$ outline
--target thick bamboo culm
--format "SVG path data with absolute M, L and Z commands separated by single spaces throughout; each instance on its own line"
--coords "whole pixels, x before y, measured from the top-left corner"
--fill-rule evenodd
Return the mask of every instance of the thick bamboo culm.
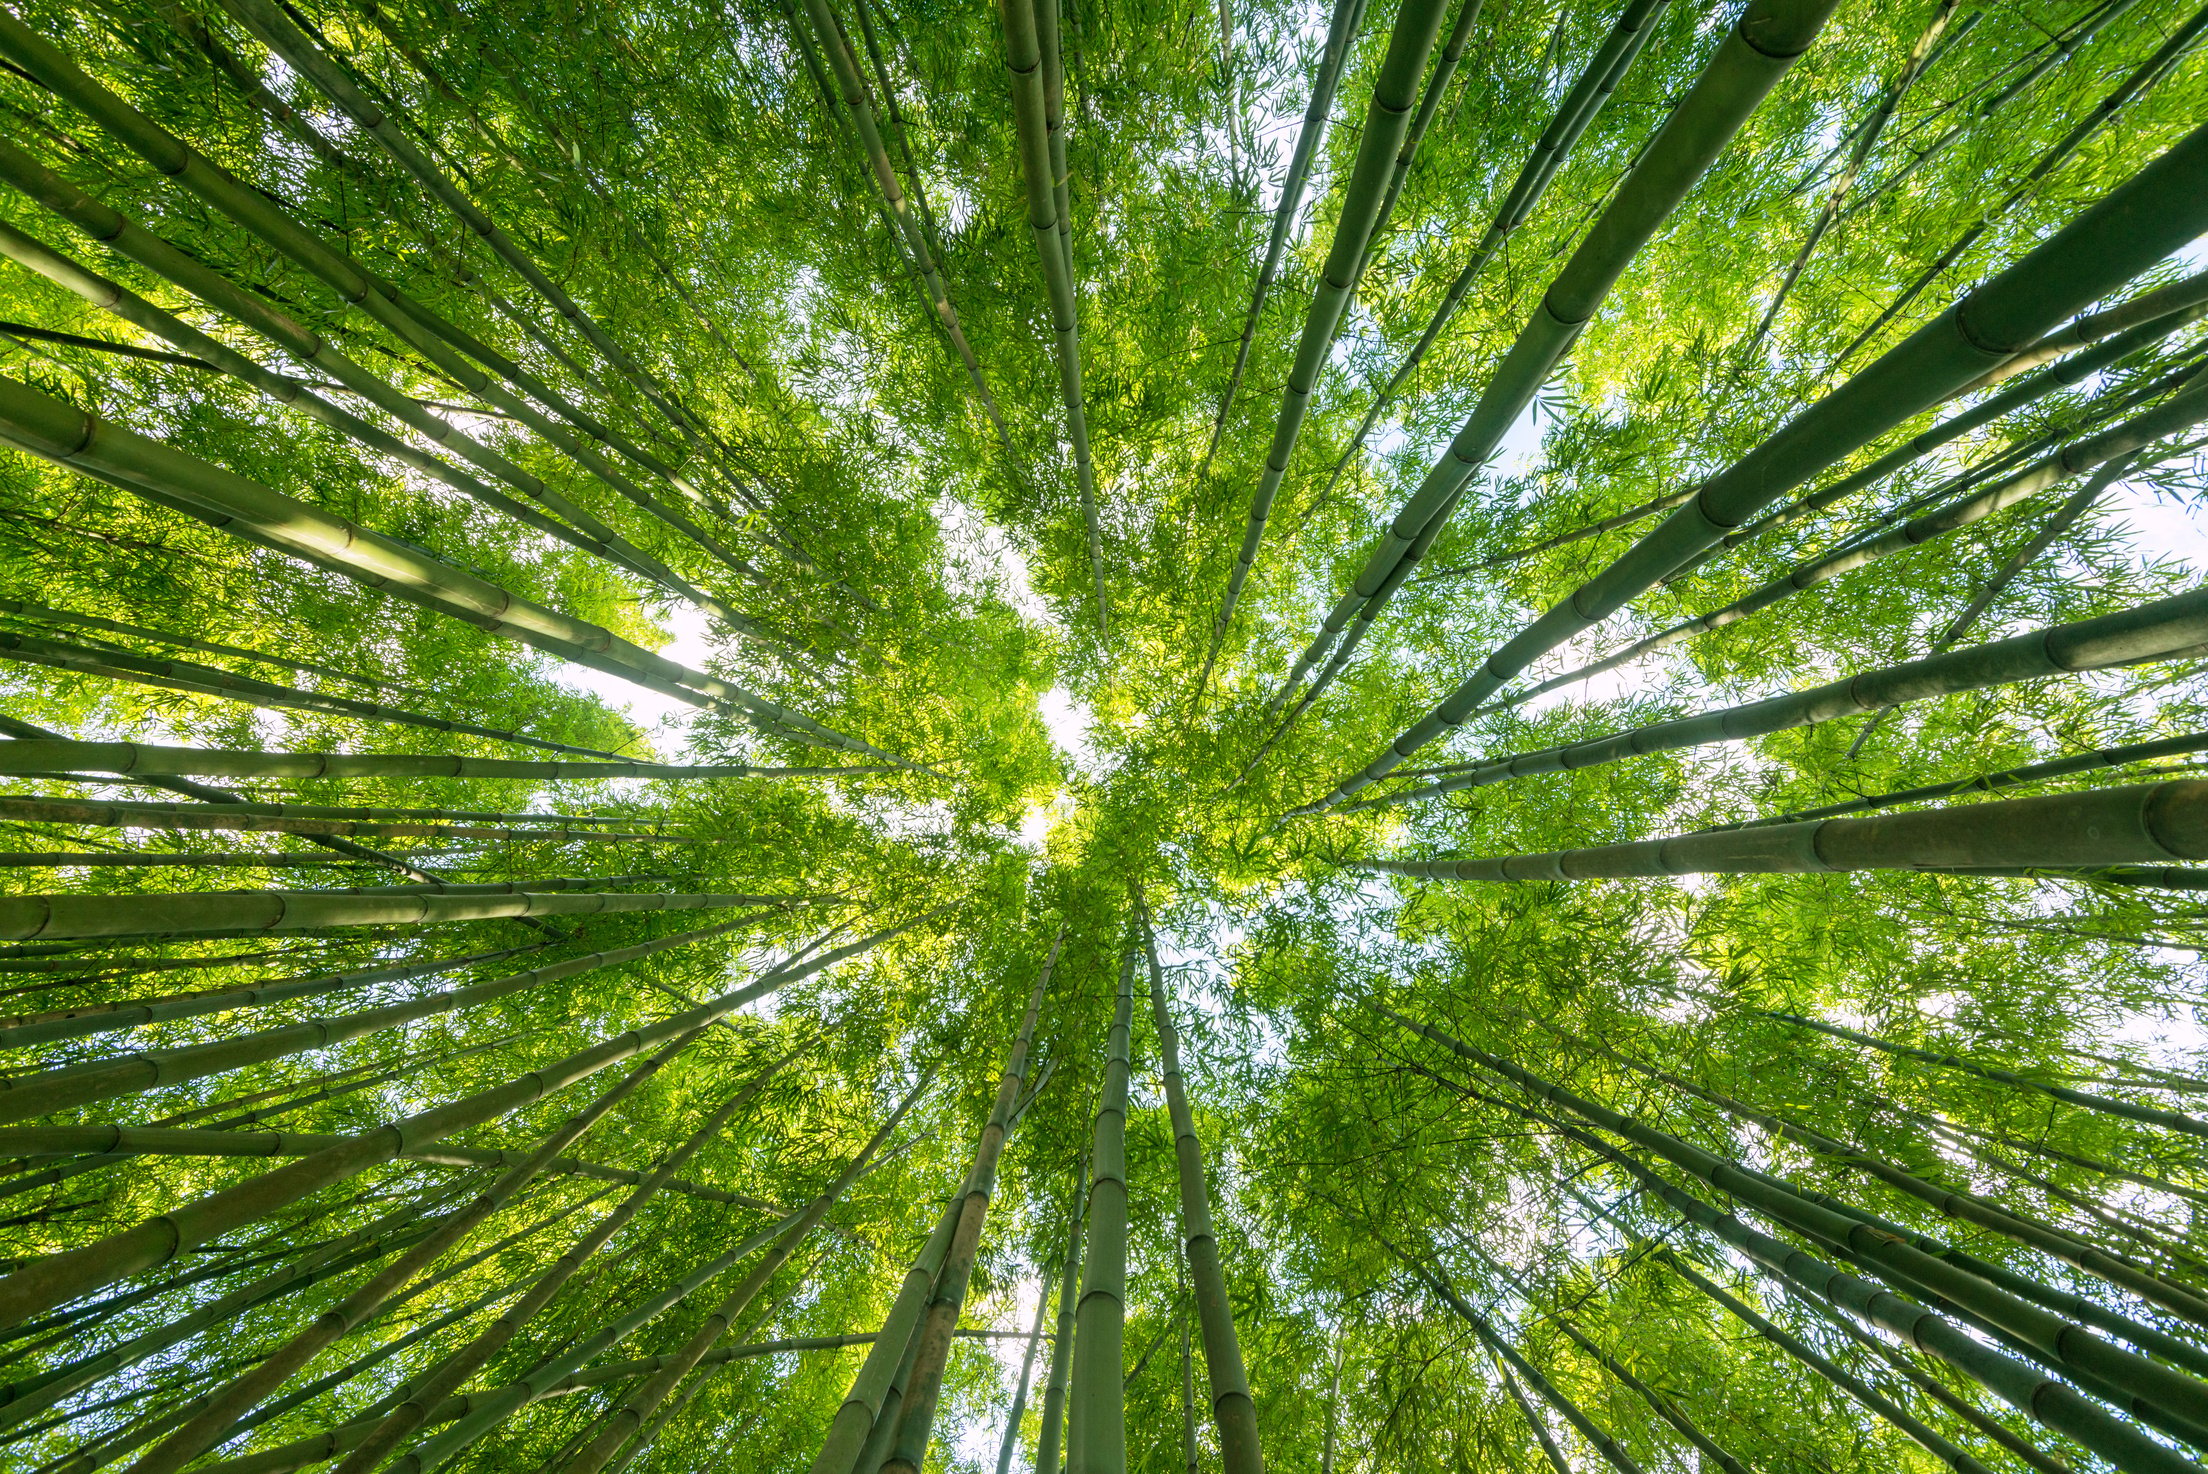
M 1330 808 L 1391 772 L 1420 748 L 1461 722 L 1497 690 L 1559 644 L 1591 628 L 1793 488 L 1979 377 L 2208 230 L 2208 126 L 2197 128 L 2011 266 L 1993 277 L 1829 394 L 1813 402 L 1775 435 L 1699 487 L 1694 497 L 1620 557 L 1506 642 L 1427 715 L 1308 809 Z
M 1127 1242 L 1126 1125 L 1134 975 L 1138 948 L 1129 946 L 1121 972 L 1092 1139 L 1088 1217 L 1067 1409 L 1066 1474 L 1126 1474 L 1123 1370 Z
M 1816 873 L 1881 869 L 1964 872 L 1976 866 L 2011 864 L 2063 868 L 2208 859 L 2208 781 L 2173 780 L 2157 784 L 2124 786 L 1859 819 L 1839 818 L 1690 834 L 1568 851 L 1460 860 L 1350 862 L 1353 869 L 1418 878 L 1487 881 L 1551 881 L 1722 873 Z

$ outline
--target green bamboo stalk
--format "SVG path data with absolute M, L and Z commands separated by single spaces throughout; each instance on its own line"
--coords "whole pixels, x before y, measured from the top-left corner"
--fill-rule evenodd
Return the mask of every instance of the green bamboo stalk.
M 412 696 L 435 695 L 429 689 L 366 676 L 335 667 L 201 639 L 188 635 L 154 630 L 111 619 L 14 599 L 0 599 L 0 612 L 21 616 L 37 623 L 77 627 L 136 640 L 229 657 L 347 683 L 375 692 Z
M 1126 1474 L 1123 1378 L 1127 1199 L 1125 1143 L 1133 985 L 1138 953 L 1130 946 L 1123 965 L 1110 1033 L 1093 1135 L 1088 1218 L 1068 1401 L 1067 1474 Z
M 15 227 L 0 225 L 0 253 L 96 306 L 180 348 L 212 368 L 244 383 L 266 397 L 345 435 L 373 452 L 391 457 L 498 512 L 578 548 L 628 568 L 676 592 L 748 638 L 779 647 L 783 644 L 747 617 L 710 596 L 561 495 L 492 452 L 468 457 L 505 478 L 549 509 L 544 513 L 513 499 L 335 405 L 296 380 L 275 372 Z M 28 192 L 35 182 L 41 202 L 80 219 L 103 208 L 24 157 L 12 154 L 0 162 L 0 173 Z M 182 266 L 173 247 L 160 243 L 132 253 L 188 288 L 209 286 L 214 275 L 204 266 Z M 400 418 L 456 449 L 474 442 L 418 401 L 412 401 L 414 412 Z M 297 339 L 313 336 L 261 304 L 233 313 L 268 336 Z M 217 287 L 197 294 L 214 306 L 240 306 L 242 294 Z M 366 371 L 352 365 L 339 386 L 358 392 L 367 381 Z M 372 401 L 387 407 L 399 396 L 386 384 Z
M 1765 338 L 1804 268 L 1839 215 L 1842 206 L 1897 108 L 1934 58 L 1954 12 L 1956 0 L 1939 0 L 1932 18 L 1911 49 L 1900 72 L 1856 134 L 1837 178 L 1828 190 L 1799 250 L 1786 268 L 1766 310 L 1741 349 L 1744 358 Z M 1958 37 L 1974 25 L 1984 12 L 1973 12 L 1957 28 Z
M 352 1137 L 343 1144 L 209 1196 L 75 1250 L 44 1256 L 0 1278 L 0 1327 L 10 1326 L 75 1298 L 172 1260 L 177 1254 L 386 1161 L 429 1146 L 445 1136 L 499 1118 L 605 1068 L 717 1020 L 745 1004 L 892 937 L 928 918 L 924 915 L 798 965 L 779 969 L 696 1007 L 597 1044 L 510 1081 Z
M 2192 381 L 2167 403 L 2108 430 L 2075 441 L 2015 473 L 1973 488 L 1912 518 L 1885 534 L 1851 540 L 1722 606 L 1673 625 L 1594 662 L 1540 682 L 1497 705 L 1516 705 L 1696 636 L 1738 622 L 1798 592 L 1853 572 L 1889 554 L 1908 551 L 1996 514 L 2079 475 L 2090 473 L 2086 485 L 2072 500 L 2078 510 L 2050 520 L 2049 543 L 2115 480 L 2142 463 L 2175 457 L 2185 447 L 2169 446 L 2146 452 L 2143 447 L 2195 425 L 2208 414 L 2208 369 L 2181 370 Z M 1975 601 L 1936 644 L 1932 654 L 1945 653 L 1985 607 Z M 2004 571 L 1991 580 L 1982 596 L 1987 604 L 2012 574 Z M 2046 544 L 2028 544 L 2033 558 Z
M 1841 1026 L 1782 1012 L 1767 1012 L 1767 1016 L 1801 1027 L 1874 1048 L 1899 1057 L 1909 1058 L 2011 1087 L 2028 1090 L 2068 1104 L 2197 1136 L 2208 1136 L 2208 1122 L 2184 1114 L 2091 1093 L 1965 1060 L 1958 1056 L 1914 1048 Z
M 1866 819 L 1833 819 L 1677 836 L 1586 849 L 1481 859 L 1349 862 L 1352 869 L 1428 879 L 1511 881 L 1644 877 L 1706 873 L 1817 873 L 1871 869 L 1966 871 L 1976 862 L 2024 861 L 2051 869 L 2208 856 L 2208 782 L 2176 781 L 1962 806 Z
M 961 1199 L 954 1198 L 946 1207 L 902 1279 L 882 1327 L 848 1393 L 832 1419 L 821 1450 L 811 1466 L 813 1474 L 852 1474 L 856 1468 L 870 1474 L 880 1461 L 862 1457 L 878 1424 L 894 1430 L 896 1408 L 901 1402 L 902 1373 L 909 1352 L 917 1354 L 917 1329 L 960 1218 Z
M 575 814 L 496 811 L 392 806 L 331 805 L 242 799 L 231 807 L 240 813 L 272 817 L 491 822 L 501 824 L 543 824 L 578 827 L 584 832 L 627 832 L 599 830 L 598 826 L 657 822 L 650 814 Z M 544 883 L 545 889 L 556 889 L 576 882 Z M 35 775 L 46 776 L 41 770 L 30 770 Z
M 2046 1159 L 2084 1168 L 2120 1181 L 2130 1182 L 2184 1200 L 2208 1204 L 2208 1192 L 2096 1159 L 2068 1152 L 2037 1142 L 2029 1142 L 1930 1114 L 1912 1110 L 1892 1100 L 1873 1096 L 1874 1103 L 1907 1119 L 1915 1120 L 1942 1134 L 1967 1136 L 1982 1142 L 1992 1142 Z
M 382 703 L 283 686 L 198 663 L 145 656 L 102 643 L 93 646 L 0 629 L 0 658 L 162 689 L 206 695 L 268 709 L 310 711 L 442 732 L 470 735 L 550 751 L 611 758 L 619 755 L 388 706 Z
M 1070 171 L 1067 155 L 1064 100 L 1064 69 L 1058 9 L 1059 0 L 1034 0 L 1035 24 L 1043 70 L 1044 105 L 1059 248 L 1065 260 L 1068 276 L 1078 280 L 1071 238 Z
M 1067 1244 L 1060 1271 L 1055 1329 L 1043 1401 L 1034 1474 L 1058 1474 L 1061 1464 L 1061 1439 L 1075 1337 L 1076 1302 L 1079 1294 L 1082 1239 L 1087 1182 L 1086 1164 L 1077 1159 L 1074 1168 L 1074 1185 L 1068 1212 Z
M 2033 403 L 2054 391 L 2083 383 L 2107 368 L 2208 315 L 2208 304 L 2196 303 L 2133 326 L 2090 350 L 2045 368 L 2030 379 L 2008 387 L 1951 416 L 1827 486 L 1731 530 L 1662 578 L 1666 586 L 1698 570 L 1707 561 L 1773 528 L 1788 525 L 1819 512 L 1981 426 Z M 2112 399 L 2096 399 L 2086 406 L 2075 429 L 2097 420 L 2101 406 L 2129 405 L 2129 393 Z M 1667 508 L 1699 494 L 1700 485 L 1662 500 Z M 2037 447 L 2043 436 L 2013 445 L 2005 455 L 2014 455 L 2025 445 Z M 1989 470 L 2009 462 L 1999 455 L 1982 465 Z M 1951 399 L 1980 387 L 1975 382 L 1955 391 Z
M 1650 1252 L 1759 1336 L 1788 1353 L 1832 1385 L 1837 1386 L 1906 1435 L 1958 1474 L 1995 1474 L 1991 1470 L 1858 1377 L 1780 1327 L 1696 1271 L 1685 1259 L 1660 1244 Z M 1833 1323 L 1845 1325 L 1844 1318 L 1834 1314 Z
M 1328 808 L 1376 781 L 1468 714 L 1541 655 L 1601 620 L 1789 490 L 2004 360 L 2208 228 L 2208 126 L 2196 130 L 2040 245 L 1835 390 L 1802 410 L 1786 427 L 1698 489 L 1697 495 L 1608 567 L 1507 642 L 1433 711 L 1309 809 Z
M 682 513 L 635 484 L 612 463 L 525 399 L 501 386 L 502 379 L 555 410 L 586 433 L 694 496 L 695 489 L 657 457 L 593 418 L 519 364 L 476 339 L 283 215 L 270 200 L 211 162 L 80 69 L 67 55 L 8 13 L 0 12 L 0 51 L 46 87 L 93 118 L 111 136 L 215 210 L 309 272 L 428 359 L 440 371 L 528 427 L 629 501 L 676 529 L 740 573 L 749 566 Z
M 14 1048 L 274 1003 L 388 982 L 405 981 L 483 963 L 494 962 L 539 949 L 548 943 L 535 944 L 357 971 L 321 973 L 275 980 L 254 986 L 76 1007 L 34 1017 L 6 1021 L 0 1028 L 0 1048 Z
M 2178 280 L 2101 311 L 2081 315 L 2070 324 L 2043 337 L 1973 383 L 1966 392 L 1981 391 L 2018 374 L 2063 357 L 2115 335 L 2158 320 L 2173 319 L 2208 302 L 2208 270 Z
M 925 1314 L 916 1333 L 917 1357 L 905 1385 L 905 1394 L 895 1437 L 882 1468 L 885 1474 L 917 1474 L 923 1468 L 948 1357 L 951 1336 L 958 1323 L 994 1189 L 1003 1146 L 1016 1121 L 1016 1109 L 1027 1078 L 1031 1047 L 1039 1012 L 1067 930 L 1062 924 L 1038 973 L 1002 1074 L 992 1111 L 985 1126 L 960 1199 L 958 1221 Z
M 540 606 L 418 551 L 170 447 L 103 422 L 11 379 L 0 377 L 0 432 L 26 450 L 281 551 L 497 633 L 696 705 L 714 704 L 736 711 L 766 732 L 887 756 L 707 674 L 690 670 L 585 622 Z M 0 53 L 11 20 L 0 10 Z
M 1592 122 L 1653 34 L 1653 23 L 1667 0 L 1628 0 L 1614 25 L 1559 104 L 1482 237 L 1437 306 L 1420 338 L 1378 393 L 1312 506 L 1327 500 L 1379 420 L 1458 310 L 1482 270 L 1512 232 L 1522 225 L 1588 125 Z M 1305 673 L 1326 654 L 1326 646 L 1315 640 L 1267 708 L 1278 711 Z M 1319 639 L 1330 645 L 1335 635 L 1322 631 Z
M 2199 1427 L 2208 1413 L 2208 1386 L 2007 1294 L 1974 1275 L 1846 1215 L 1809 1202 L 1777 1179 L 1750 1171 L 1598 1104 L 1501 1058 L 1382 1008 L 1392 1019 L 1546 1102 L 1628 1141 L 1817 1242 L 1830 1243 L 1892 1282 L 1898 1292 L 1935 1295 L 2083 1381 L 2115 1388 L 2126 1412 L 2159 1411 L 2181 1426 Z M 1854 1295 L 1845 1285 L 1851 1279 L 1689 1197 L 1630 1158 L 1582 1131 L 1569 1134 L 1618 1163 L 1688 1216 L 1788 1278 L 1800 1277 L 1802 1264 L 1817 1266 L 1811 1286 L 1978 1377 L 2002 1398 L 2125 1468 L 2190 1469 L 2197 1467 L 2062 1387 L 1962 1334 L 1922 1308 L 1856 1280 Z
M 2121 612 L 1910 661 L 1794 693 L 1530 753 L 1484 760 L 1457 774 L 1355 804 L 1353 809 L 1383 808 L 1539 773 L 1572 771 L 1633 756 L 1758 736 L 1915 701 L 2049 676 L 2188 657 L 2208 639 L 2208 592 L 2155 601 Z M 2178 857 L 2156 854 L 2128 857 L 2157 862 Z M 2003 857 L 1990 857 L 1983 863 L 2006 863 Z
M 997 1474 L 1011 1474 L 1012 1463 L 1020 1442 L 1021 1426 L 1029 1399 L 1036 1357 L 1044 1334 L 1044 1324 L 1051 1308 L 1047 1284 L 1039 1284 L 1036 1314 L 1022 1357 L 1021 1371 L 1013 1401 L 1006 1417 L 1005 1429 L 1000 1441 L 997 1462 Z
M 1201 1327 L 1212 1414 L 1218 1428 L 1225 1474 L 1260 1474 L 1264 1466 L 1254 1403 L 1234 1325 L 1233 1314 L 1212 1220 L 1201 1147 L 1180 1066 L 1178 1039 L 1165 995 L 1163 976 L 1146 912 L 1142 913 L 1143 941 L 1150 972 L 1150 1002 L 1160 1050 L 1160 1068 L 1173 1132 L 1179 1184 L 1183 1249 Z
M 1009 460 L 1018 463 L 1002 416 L 987 386 L 919 220 L 909 202 L 884 145 L 868 89 L 828 0 L 801 0 L 824 52 L 841 99 L 849 115 L 868 169 L 883 202 L 895 237 L 922 280 L 927 298 L 967 376 L 968 384 L 984 409 Z
M 434 777 L 524 779 L 561 782 L 638 778 L 703 779 L 767 776 L 830 776 L 895 771 L 881 766 L 823 767 L 784 767 L 737 764 L 686 765 L 649 763 L 620 759 L 585 762 L 539 761 L 417 754 L 275 753 L 238 749 L 189 748 L 129 742 L 27 739 L 0 743 L 0 774 L 60 771 L 292 779 L 388 777 Z
M 1290 233 L 1299 214 L 1312 163 L 1330 117 L 1333 98 L 1364 11 L 1362 0 L 1334 0 L 1321 58 L 1314 75 L 1310 96 L 1274 213 L 1265 259 L 1255 284 L 1229 381 L 1221 400 L 1199 474 L 1209 469 L 1243 378 L 1265 302 L 1277 277 Z
M 716 893 L 523 893 L 516 895 L 413 894 L 382 896 L 309 891 L 163 892 L 120 895 L 64 894 L 0 896 L 0 939 L 133 936 L 212 930 L 276 933 L 356 925 L 439 925 L 492 918 L 717 909 L 784 901 L 782 897 Z
M 189 1420 L 131 1466 L 130 1474 L 171 1474 L 234 1434 L 237 1424 L 310 1360 L 365 1324 L 479 1225 L 498 1212 L 615 1107 L 651 1079 L 706 1029 L 702 1024 L 658 1050 L 550 1132 L 514 1166 L 501 1173 L 426 1236 L 237 1377 L 203 1399 Z
M 2165 42 L 2032 164 L 2009 190 L 1944 250 L 1844 348 L 1833 364 L 1836 369 L 1905 309 L 2011 209 L 2121 111 L 2124 106 L 2168 72 L 2208 27 L 2208 6 L 2185 20 Z
M 532 1320 L 595 1254 L 641 1211 L 656 1193 L 672 1185 L 680 1168 L 757 1097 L 798 1052 L 793 1050 L 760 1070 L 636 1183 L 635 1189 L 541 1273 L 520 1298 L 474 1338 L 410 1380 L 370 1418 L 360 1419 L 358 1433 L 346 1436 L 340 1447 L 351 1450 L 334 1474 L 369 1474 L 384 1458 L 429 1421 L 432 1414 Z M 340 1450 L 334 1446 L 324 1459 Z
M 1554 1442 L 1553 1436 L 1531 1401 L 1522 1390 L 1504 1362 L 1498 1357 L 1495 1362 L 1500 1382 L 1534 1434 L 1538 1445 L 1555 1474 L 1575 1474 Z
M 1379 207 L 1368 232 L 1365 250 L 1356 274 L 1361 279 L 1385 234 L 1422 141 L 1428 132 L 1458 68 L 1472 28 L 1482 10 L 1484 0 L 1459 0 L 1457 12 L 1428 78 L 1417 109 L 1397 151 Z
M 374 1008 L 308 1020 L 202 1044 L 148 1050 L 0 1079 L 0 1122 L 18 1122 L 93 1103 L 324 1048 L 377 1031 L 522 992 L 555 981 L 727 934 L 760 919 L 756 916 L 567 959 L 541 967 Z
M 1096 600 L 1099 635 L 1109 634 L 1109 616 L 1102 547 L 1082 381 L 1077 289 L 1057 214 L 1056 165 L 1048 116 L 1047 87 L 1037 23 L 1038 6 L 1054 4 L 1056 0 L 999 0 L 1012 93 L 1023 183 L 1031 230 L 1045 278 L 1068 435 L 1072 447 Z
M 559 1474 L 597 1474 L 631 1436 L 642 1431 L 648 1419 L 715 1345 L 856 1180 L 933 1080 L 924 1075 L 843 1172 L 806 1206 L 768 1252 L 708 1315 L 692 1334 L 617 1410 L 600 1420 L 595 1437 L 560 1467 Z
M 1400 8 L 1367 112 L 1356 159 L 1345 187 L 1331 245 L 1305 318 L 1295 358 L 1283 389 L 1271 443 L 1251 499 L 1245 533 L 1233 565 L 1196 686 L 1195 705 L 1199 705 L 1249 575 L 1346 306 L 1358 283 L 1397 157 L 1416 146 L 1407 142 L 1420 83 L 1446 13 L 1445 0 L 1406 0 Z
M 209 1301 L 185 1315 L 96 1352 L 0 1388 L 0 1430 L 16 1425 L 104 1378 L 127 1369 L 214 1326 L 227 1324 L 245 1311 L 276 1296 L 293 1293 L 398 1249 L 425 1231 L 418 1222 L 457 1191 L 448 1187 L 415 1199 L 348 1234 L 301 1252 L 266 1274 Z
M 331 819 L 255 812 L 259 809 L 309 806 L 264 805 L 242 800 L 207 809 L 172 804 L 128 801 L 93 802 L 66 798 L 29 798 L 0 795 L 0 817 L 25 822 L 198 831 L 295 833 L 308 836 L 351 835 L 386 837 L 435 837 L 515 843 L 647 843 L 706 843 L 708 837 L 587 829 L 523 829 L 409 821 Z
M 1837 0 L 1753 0 L 1587 233 L 1493 373 L 1459 433 L 1387 527 L 1350 589 L 1329 612 L 1304 662 L 1314 664 L 1354 616 L 1367 628 L 1438 537 L 1470 482 L 1556 370 L 1631 262 L 1789 68 L 1817 37 Z
M 374 137 L 406 171 L 452 211 L 630 383 L 683 435 L 697 444 L 697 428 L 651 376 L 504 231 L 409 139 L 404 131 L 356 86 L 340 66 L 287 18 L 282 9 L 264 0 L 224 0 L 224 9 L 340 107 L 365 132 Z
M 1444 1303 L 1471 1327 L 1482 1342 L 1530 1384 L 1536 1393 L 1553 1408 L 1620 1474 L 1641 1474 L 1640 1468 L 1623 1447 L 1559 1389 L 1490 1323 L 1467 1303 L 1446 1280 L 1405 1254 L 1401 1259 Z
M 1589 1041 L 1578 1041 L 1633 1071 L 1710 1102 L 1727 1113 L 1867 1175 L 1953 1219 L 1996 1232 L 2122 1288 L 2198 1326 L 2208 1326 L 2208 1300 L 2138 1264 L 2095 1247 L 2071 1233 L 1968 1191 L 1957 1191 L 1795 1122 Z M 1936 1253 L 2013 1293 L 2038 1300 L 2048 1308 L 2089 1320 L 2201 1376 L 2208 1377 L 2208 1352 L 2114 1313 L 2102 1311 L 2078 1295 L 2048 1289 L 1976 1256 L 1941 1245 Z M 1908 1232 L 1880 1222 L 1873 1225 L 1909 1236 Z

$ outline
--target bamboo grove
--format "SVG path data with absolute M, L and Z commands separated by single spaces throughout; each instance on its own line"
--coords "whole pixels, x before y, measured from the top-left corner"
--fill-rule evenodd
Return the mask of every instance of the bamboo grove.
M 1198 0 L 654 0 L 0 0 L 0 1465 L 37 1474 L 769 1470 L 818 1474 L 1457 1471 L 2196 1471 L 2208 1465 L 2208 590 L 2208 11 L 2195 0 Z

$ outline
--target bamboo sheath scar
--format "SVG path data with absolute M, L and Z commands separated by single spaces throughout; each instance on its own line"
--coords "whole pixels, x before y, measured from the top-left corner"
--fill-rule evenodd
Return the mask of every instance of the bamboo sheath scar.
M 2194 591 L 2104 616 L 1936 655 L 1842 679 L 1806 690 L 1540 751 L 1483 761 L 1457 774 L 1350 806 L 1354 809 L 1386 807 L 1538 774 L 1574 771 L 1630 757 L 1764 735 L 1922 700 L 2021 681 L 2197 655 L 2208 640 L 2208 591 Z
M 730 933 L 759 919 L 754 916 L 615 949 L 593 952 L 537 968 L 375 1008 L 299 1022 L 223 1040 L 166 1049 L 142 1050 L 116 1057 L 0 1079 L 0 1122 L 19 1121 L 156 1087 L 179 1084 L 245 1066 L 323 1048 L 376 1031 L 507 996 L 552 982 Z
M 1826 396 L 1808 406 L 1774 436 L 1701 486 L 1696 495 L 1623 555 L 1496 650 L 1473 675 L 1367 765 L 1306 809 L 1326 809 L 1377 781 L 1446 730 L 1459 725 L 1495 691 L 1557 645 L 1592 627 L 1803 481 L 1958 390 L 2194 239 L 2208 226 L 2208 125 L 2196 129 L 2014 264 L 1989 280 Z
M 670 1018 L 622 1034 L 497 1086 L 363 1133 L 339 1145 L 113 1234 L 81 1248 L 40 1258 L 0 1279 L 0 1330 L 117 1281 L 158 1266 L 195 1247 L 313 1193 L 462 1130 L 496 1120 L 603 1069 L 716 1020 L 761 997 L 885 941 L 936 913 L 930 913 L 777 972 Z
M 201 749 L 137 743 L 25 739 L 0 743 L 0 773 L 60 771 L 287 779 L 383 777 L 501 778 L 552 781 L 600 781 L 631 778 L 710 779 L 761 776 L 821 776 L 893 771 L 882 767 L 783 767 L 740 764 L 676 765 L 620 761 L 564 762 L 433 755 L 349 753 L 274 753 L 235 749 Z

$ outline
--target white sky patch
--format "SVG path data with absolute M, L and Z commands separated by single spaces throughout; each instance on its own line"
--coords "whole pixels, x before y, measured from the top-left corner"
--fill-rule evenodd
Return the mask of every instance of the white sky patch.
M 647 734 L 673 739 L 656 744 L 666 751 L 680 746 L 691 716 L 701 709 L 610 673 L 566 661 L 555 670 L 553 679 L 566 688 L 594 696 L 606 706 L 625 715 Z M 688 604 L 678 604 L 659 623 L 674 638 L 659 654 L 693 669 L 702 669 L 710 650 L 707 615 Z
M 1543 435 L 1541 427 L 1542 412 L 1538 403 L 1530 406 L 1502 437 L 1490 462 L 1491 473 L 1498 478 L 1516 477 L 1534 469 L 1541 463 Z
M 993 1319 L 981 1317 L 995 1329 L 1021 1331 L 1021 1336 L 992 1337 L 980 1341 L 996 1364 L 1002 1402 L 986 1420 L 966 1423 L 952 1444 L 957 1462 L 967 1467 L 994 1469 L 1001 1444 L 1004 1421 L 1018 1386 L 1028 1346 L 1025 1333 L 1032 1329 L 1038 1301 L 1044 1290 L 1040 1281 L 1029 1277 L 1019 1282 L 1009 1312 Z M 1048 1339 L 1038 1346 L 1029 1392 L 1029 1409 L 1038 1409 L 1050 1351 Z M 1023 1440 L 1014 1452 L 1013 1469 L 1029 1468 L 1033 1457 Z M 1045 1325 L 1046 1336 L 1056 1327 Z
M 1090 738 L 1094 725 L 1093 709 L 1062 687 L 1052 687 L 1038 698 L 1038 708 L 1041 719 L 1051 739 L 1079 772 L 1093 773 L 1097 766 L 1097 755 Z

